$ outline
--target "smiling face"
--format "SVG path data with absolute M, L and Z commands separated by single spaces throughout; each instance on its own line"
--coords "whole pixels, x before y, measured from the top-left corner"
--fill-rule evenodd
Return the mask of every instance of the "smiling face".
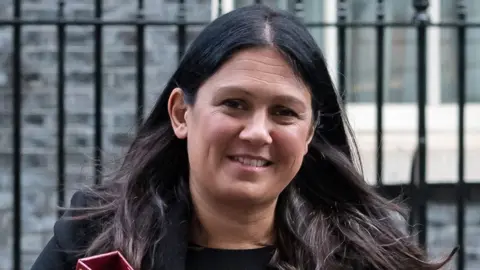
M 193 196 L 215 199 L 221 202 L 233 201 L 256 204 L 274 201 L 282 191 L 292 180 L 299 170 L 312 135 L 312 118 L 311 95 L 306 85 L 298 78 L 279 52 L 269 48 L 256 48 L 242 51 L 236 54 L 202 85 L 198 92 L 194 105 L 183 104 L 182 92 L 179 88 L 173 91 L 169 101 L 169 110 L 176 137 L 187 139 L 190 168 L 190 188 Z

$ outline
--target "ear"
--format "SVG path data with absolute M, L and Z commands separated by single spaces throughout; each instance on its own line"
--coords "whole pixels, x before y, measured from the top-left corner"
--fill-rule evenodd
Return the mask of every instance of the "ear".
M 168 111 L 172 127 L 176 136 L 180 139 L 187 139 L 187 113 L 188 107 L 186 103 L 185 103 L 183 90 L 179 88 L 175 88 L 170 95 L 168 102 Z

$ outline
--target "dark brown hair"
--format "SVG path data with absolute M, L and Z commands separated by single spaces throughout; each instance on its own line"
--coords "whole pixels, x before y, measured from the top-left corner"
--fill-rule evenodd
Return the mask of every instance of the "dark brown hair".
M 115 249 L 120 250 L 136 269 L 150 269 L 142 260 L 155 250 L 155 244 L 165 231 L 165 212 L 172 200 L 183 200 L 189 203 L 188 176 L 189 168 L 185 141 L 176 138 L 171 127 L 167 110 L 167 101 L 172 90 L 178 86 L 185 91 L 189 103 L 194 105 L 197 90 L 228 59 L 238 51 L 251 47 L 268 46 L 280 51 L 300 78 L 309 86 L 313 98 L 312 105 L 317 120 L 313 140 L 299 172 L 288 187 L 280 194 L 275 220 L 277 228 L 276 251 L 272 259 L 272 265 L 281 270 L 294 269 L 380 269 L 397 270 L 440 269 L 451 257 L 437 263 L 428 261 L 424 250 L 418 246 L 412 237 L 403 233 L 392 217 L 392 212 L 404 213 L 400 206 L 380 196 L 371 186 L 366 183 L 359 167 L 359 158 L 352 131 L 342 109 L 340 98 L 333 85 L 322 53 L 304 25 L 291 14 L 259 5 L 254 5 L 235 10 L 217 19 L 207 26 L 191 45 L 164 89 L 153 110 L 140 129 L 117 172 L 112 176 L 112 180 L 100 188 L 96 188 L 95 195 L 104 202 L 96 211 L 110 217 L 102 225 L 101 232 L 89 246 L 87 253 L 94 254 Z

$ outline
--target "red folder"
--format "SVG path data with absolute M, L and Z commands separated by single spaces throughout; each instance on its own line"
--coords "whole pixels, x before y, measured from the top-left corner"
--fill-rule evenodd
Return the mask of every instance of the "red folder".
M 79 259 L 76 266 L 76 270 L 134 270 L 133 268 L 121 254 L 120 252 L 116 251 L 93 256 Z

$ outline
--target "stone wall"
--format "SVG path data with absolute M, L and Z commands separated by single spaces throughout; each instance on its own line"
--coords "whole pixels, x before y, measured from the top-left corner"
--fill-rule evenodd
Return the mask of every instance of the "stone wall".
M 23 98 L 22 135 L 22 257 L 24 269 L 28 269 L 52 234 L 52 227 L 56 219 L 55 207 L 57 203 L 56 188 L 57 169 L 56 164 L 56 77 L 57 57 L 56 30 L 54 26 L 25 26 L 22 31 L 22 94 Z M 67 200 L 78 185 L 91 183 L 93 147 L 94 47 L 93 26 L 68 26 L 67 31 L 66 66 L 66 178 Z M 104 55 L 103 92 L 104 102 L 103 119 L 105 159 L 109 160 L 119 154 L 129 142 L 134 127 L 135 109 L 135 27 L 107 26 L 104 30 Z M 0 26 L 0 270 L 11 269 L 13 207 L 11 159 L 12 147 L 12 91 L 11 87 L 12 41 L 12 27 Z M 146 113 L 152 105 L 177 63 L 176 26 L 149 26 L 146 31 Z M 435 247 L 433 253 L 450 248 L 454 243 L 454 206 L 436 203 L 429 210 L 429 243 Z M 471 204 L 467 216 L 470 269 L 480 269 L 480 215 L 480 206 Z M 56 13 L 56 0 L 23 0 L 23 15 L 30 19 L 52 19 Z M 178 8 L 175 0 L 145 0 L 147 18 L 174 20 Z M 136 2 L 129 0 L 103 0 L 105 19 L 134 18 Z M 187 20 L 205 21 L 210 19 L 210 0 L 186 0 Z M 93 0 L 66 1 L 66 17 L 71 18 L 93 18 Z M 12 11 L 11 1 L 0 1 L 0 19 L 11 17 Z M 188 27 L 188 41 L 192 40 L 202 27 Z

